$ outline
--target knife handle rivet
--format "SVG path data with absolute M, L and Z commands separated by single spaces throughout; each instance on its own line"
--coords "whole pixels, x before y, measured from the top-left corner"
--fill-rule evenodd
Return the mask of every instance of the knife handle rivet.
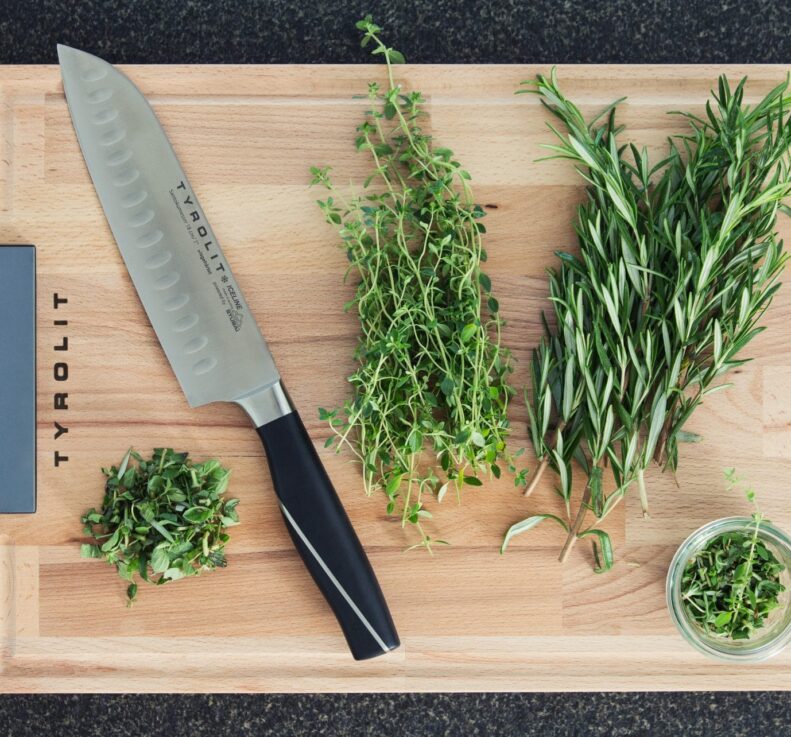
M 135 228 L 144 226 L 152 221 L 155 215 L 154 210 L 149 208 L 147 208 L 130 218 L 130 225 Z
M 99 111 L 93 115 L 92 121 L 97 125 L 103 125 L 116 119 L 119 114 L 118 110 L 114 108 L 108 108 Z
M 174 312 L 184 307 L 190 300 L 189 294 L 185 293 L 180 293 L 166 300 L 164 304 L 164 309 L 169 312 Z
M 139 177 L 140 173 L 137 169 L 127 168 L 113 179 L 113 183 L 116 187 L 120 187 L 128 185 L 134 182 Z
M 99 66 L 94 66 L 83 71 L 81 75 L 82 80 L 88 82 L 94 82 L 103 79 L 107 74 L 107 69 Z
M 150 257 L 145 263 L 145 267 L 150 270 L 153 270 L 162 267 L 170 261 L 172 257 L 172 253 L 168 251 L 163 251 Z
M 208 344 L 208 337 L 201 335 L 190 340 L 184 345 L 183 349 L 186 354 L 193 354 L 198 352 L 205 348 Z
M 92 103 L 100 103 L 105 102 L 110 99 L 113 95 L 113 90 L 110 88 L 101 88 L 89 93 L 87 96 L 88 101 Z
M 114 152 L 108 156 L 107 161 L 108 166 L 115 167 L 127 162 L 132 156 L 132 151 L 128 149 L 125 149 L 120 151 Z
M 193 372 L 197 375 L 202 375 L 207 373 L 217 366 L 217 360 L 213 357 L 209 357 L 201 360 L 196 363 L 193 367 Z
M 185 332 L 194 327 L 199 321 L 199 316 L 195 313 L 189 313 L 175 322 L 173 330 L 178 333 Z
M 136 243 L 138 248 L 143 249 L 149 248 L 157 244 L 163 239 L 164 235 L 162 231 L 157 229 L 146 234 L 137 239 Z
M 175 285 L 180 279 L 180 273 L 172 271 L 155 280 L 154 284 L 154 288 L 158 290 L 165 290 Z

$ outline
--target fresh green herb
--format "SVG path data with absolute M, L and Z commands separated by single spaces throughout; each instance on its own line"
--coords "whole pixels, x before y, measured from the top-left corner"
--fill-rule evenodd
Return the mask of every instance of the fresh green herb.
M 530 432 L 540 466 L 525 493 L 530 493 L 547 467 L 559 476 L 558 491 L 565 504 L 567 540 L 560 557 L 563 561 L 577 538 L 590 537 L 601 560 L 595 570 L 608 570 L 613 562 L 607 533 L 584 525 L 589 510 L 600 524 L 636 482 L 645 515 L 648 511 L 644 471 L 654 461 L 664 468 L 677 469 L 679 442 L 700 440 L 682 428 L 705 396 L 726 386 L 717 379 L 747 360 L 738 355 L 763 328 L 756 325 L 779 287 L 778 278 L 788 259 L 775 231 L 776 215 L 791 188 L 789 153 L 791 126 L 786 118 L 788 79 L 753 107 L 744 103 L 744 79 L 733 89 L 723 76 L 703 118 L 683 113 L 691 131 L 671 139 L 666 157 L 652 166 L 646 150 L 619 144 L 615 102 L 590 121 L 561 93 L 553 70 L 550 80 L 540 75 L 530 89 L 561 122 L 565 133 L 550 126 L 559 143 L 549 146 L 554 158 L 570 159 L 588 184 L 586 201 L 579 207 L 576 226 L 580 254 L 558 253 L 560 264 L 549 275 L 552 318 L 545 319 L 545 336 L 532 353 L 532 390 L 528 401 Z M 572 469 L 578 464 L 587 480 L 578 510 L 572 513 Z M 609 468 L 613 482 L 611 490 L 604 471 Z
M 779 598 L 785 587 L 780 581 L 780 574 L 786 569 L 759 534 L 764 518 L 755 500 L 755 493 L 748 488 L 745 495 L 755 508 L 751 524 L 742 531 L 727 532 L 714 537 L 687 563 L 682 578 L 681 589 L 683 606 L 687 616 L 708 634 L 735 639 L 748 639 L 759 629 L 763 627 L 770 613 L 780 606 Z M 726 469 L 726 476 L 732 487 L 737 481 L 733 469 Z
M 358 314 L 361 332 L 355 354 L 359 366 L 348 378 L 353 394 L 343 407 L 319 412 L 334 431 L 326 445 L 348 446 L 362 465 L 366 492 L 381 490 L 387 495 L 387 514 L 399 514 L 403 526 L 412 522 L 421 534 L 420 544 L 430 549 L 432 542 L 421 523 L 432 515 L 425 507 L 427 493 L 441 501 L 450 487 L 458 494 L 464 486 L 479 486 L 481 473 L 500 477 L 503 462 L 514 472 L 513 458 L 506 454 L 507 406 L 513 391 L 507 380 L 512 370 L 510 352 L 500 345 L 502 321 L 489 277 L 480 269 L 487 256 L 482 244 L 484 210 L 473 202 L 468 175 L 449 149 L 436 147 L 421 126 L 423 98 L 420 92 L 406 92 L 395 82 L 393 65 L 404 61 L 401 54 L 382 43 L 379 27 L 368 17 L 356 25 L 363 33 L 362 46 L 373 44 L 373 54 L 384 57 L 389 81 L 384 91 L 373 81 L 367 95 L 372 105 L 358 129 L 357 149 L 369 153 L 374 167 L 361 192 L 347 201 L 331 184 L 328 168 L 312 168 L 313 183 L 326 187 L 332 194 L 318 203 L 330 224 L 336 225 L 357 284 L 355 297 L 346 306 Z M 436 456 L 437 465 L 427 465 L 421 457 L 427 448 Z
M 149 461 L 130 449 L 119 466 L 101 470 L 107 478 L 101 510 L 91 509 L 82 517 L 85 533 L 96 542 L 82 545 L 82 557 L 103 559 L 115 567 L 122 579 L 130 581 L 127 592 L 129 603 L 135 600 L 137 593 L 136 575 L 148 582 L 159 585 L 227 565 L 223 549 L 229 538 L 225 528 L 238 524 L 237 499 L 224 499 L 230 473 L 216 459 L 193 465 L 185 453 L 176 453 L 170 449 L 157 448 Z

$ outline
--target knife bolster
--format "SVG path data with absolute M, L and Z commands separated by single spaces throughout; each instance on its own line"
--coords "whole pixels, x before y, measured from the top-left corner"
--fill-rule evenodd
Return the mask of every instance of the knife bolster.
M 291 413 L 294 409 L 289 396 L 281 382 L 279 381 L 234 401 L 245 410 L 256 428 L 260 427 Z

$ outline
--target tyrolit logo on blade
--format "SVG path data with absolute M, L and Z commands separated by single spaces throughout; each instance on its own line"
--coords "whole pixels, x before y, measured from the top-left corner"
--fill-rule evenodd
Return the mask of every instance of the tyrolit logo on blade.
M 243 323 L 246 307 L 240 295 L 238 287 L 234 282 L 230 269 L 226 264 L 222 253 L 211 232 L 204 214 L 198 204 L 197 199 L 184 180 L 180 180 L 179 184 L 170 189 L 170 195 L 178 210 L 186 230 L 196 247 L 198 256 L 211 280 L 214 288 L 235 332 L 240 332 Z

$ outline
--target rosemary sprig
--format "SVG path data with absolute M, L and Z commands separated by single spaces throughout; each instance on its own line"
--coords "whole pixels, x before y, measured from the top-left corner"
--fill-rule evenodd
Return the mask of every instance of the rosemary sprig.
M 557 139 L 550 158 L 570 159 L 588 184 L 586 201 L 579 207 L 576 227 L 580 253 L 558 253 L 560 266 L 549 274 L 553 324 L 545 319 L 545 337 L 533 353 L 532 391 L 528 401 L 531 435 L 540 466 L 527 491 L 532 491 L 547 466 L 559 474 L 559 492 L 567 507 L 568 534 L 561 561 L 578 538 L 592 535 L 602 554 L 601 571 L 613 565 L 605 532 L 584 526 L 589 510 L 600 524 L 636 482 L 645 515 L 648 511 L 644 471 L 653 461 L 674 471 L 678 463 L 678 442 L 693 438 L 682 427 L 706 395 L 726 386 L 717 379 L 747 361 L 739 353 L 763 328 L 756 325 L 779 287 L 778 280 L 787 258 L 775 231 L 776 215 L 791 188 L 789 161 L 791 129 L 786 118 L 788 79 L 752 108 L 743 102 L 745 79 L 732 88 L 723 76 L 703 119 L 683 112 L 691 131 L 670 140 L 666 158 L 652 166 L 646 150 L 617 143 L 621 129 L 615 124 L 616 101 L 589 122 L 559 89 L 554 71 L 549 79 L 539 76 L 529 88 L 562 123 L 564 133 L 550 125 Z M 587 481 L 577 514 L 571 514 L 571 479 L 574 460 L 583 468 Z M 614 489 L 606 491 L 603 469 L 610 468 Z
M 421 523 L 432 515 L 426 507 L 427 494 L 441 500 L 450 487 L 458 494 L 464 486 L 480 486 L 482 473 L 500 477 L 503 462 L 516 471 L 505 449 L 509 428 L 506 412 L 513 390 L 508 382 L 512 355 L 499 343 L 503 324 L 489 278 L 481 269 L 487 256 L 482 243 L 484 210 L 473 201 L 468 174 L 447 148 L 437 147 L 421 127 L 424 99 L 419 91 L 405 92 L 395 80 L 394 65 L 404 61 L 402 55 L 382 42 L 379 27 L 368 17 L 356 25 L 363 33 L 362 46 L 373 44 L 372 54 L 384 56 L 389 81 L 385 90 L 372 81 L 367 94 L 372 106 L 358 130 L 357 149 L 369 153 L 374 167 L 361 192 L 347 200 L 331 183 L 328 168 L 312 168 L 313 183 L 326 187 L 331 195 L 318 202 L 329 223 L 336 226 L 357 284 L 355 297 L 346 306 L 359 315 L 360 335 L 355 353 L 358 366 L 348 379 L 353 392 L 342 408 L 319 411 L 334 432 L 326 444 L 349 448 L 362 466 L 366 492 L 385 491 L 388 514 L 399 514 L 402 525 L 414 524 L 421 535 L 420 545 L 430 548 L 433 541 Z M 436 464 L 425 463 L 424 449 L 436 455 Z

